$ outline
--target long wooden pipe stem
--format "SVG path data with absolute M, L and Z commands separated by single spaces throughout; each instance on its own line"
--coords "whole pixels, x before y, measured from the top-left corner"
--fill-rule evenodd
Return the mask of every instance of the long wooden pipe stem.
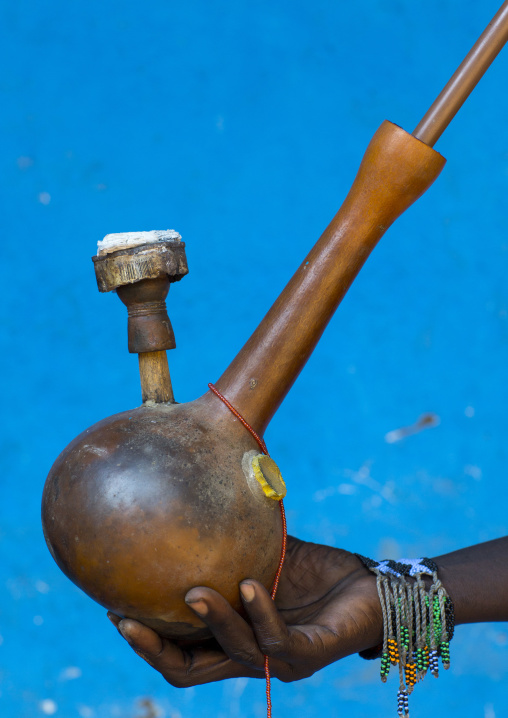
M 498 54 L 508 40 L 508 0 L 506 0 L 473 47 L 415 129 L 412 134 L 432 148 Z
M 439 174 L 446 161 L 440 154 L 392 123 L 385 121 L 375 134 L 368 147 L 352 187 L 339 211 L 249 340 L 215 385 L 258 432 L 262 433 L 308 359 L 332 315 L 377 242 L 394 220 L 425 192 Z

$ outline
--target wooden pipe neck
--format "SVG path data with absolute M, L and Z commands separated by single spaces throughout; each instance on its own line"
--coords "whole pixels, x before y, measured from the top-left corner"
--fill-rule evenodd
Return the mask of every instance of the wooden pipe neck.
M 139 361 L 139 368 L 142 398 L 143 403 L 175 403 L 168 363 L 166 351 L 163 350 L 143 353 L 139 353 L 138 357 Z
M 117 294 L 128 310 L 128 352 L 138 354 L 140 378 L 143 403 L 175 403 L 170 376 L 166 350 L 175 348 L 176 344 L 172 327 L 167 312 L 165 300 L 170 286 L 169 278 L 165 275 L 160 277 L 144 279 L 131 284 L 118 287 Z
M 235 407 L 258 433 L 262 433 L 304 366 L 333 314 L 370 253 L 386 230 L 406 209 L 428 189 L 443 168 L 446 160 L 433 149 L 392 123 L 385 121 L 376 132 L 367 149 L 354 182 L 341 208 L 253 334 L 217 382 L 216 387 Z

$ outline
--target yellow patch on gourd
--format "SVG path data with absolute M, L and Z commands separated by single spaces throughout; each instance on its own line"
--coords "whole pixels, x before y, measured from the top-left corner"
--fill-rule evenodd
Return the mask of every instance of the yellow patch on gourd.
M 287 489 L 278 466 L 272 458 L 264 454 L 260 454 L 252 458 L 252 466 L 255 477 L 260 484 L 266 496 L 275 500 L 281 500 L 287 494 Z

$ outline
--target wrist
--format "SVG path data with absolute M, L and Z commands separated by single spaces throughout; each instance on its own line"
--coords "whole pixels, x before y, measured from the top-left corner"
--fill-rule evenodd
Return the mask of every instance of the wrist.
M 501 538 L 439 556 L 434 559 L 438 566 L 440 577 L 454 603 L 457 624 L 493 621 L 508 621 L 508 538 Z

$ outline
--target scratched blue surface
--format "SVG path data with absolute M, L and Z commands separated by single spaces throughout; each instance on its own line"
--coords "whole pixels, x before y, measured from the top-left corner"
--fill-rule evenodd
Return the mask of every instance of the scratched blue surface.
M 124 309 L 114 296 L 97 294 L 91 259 L 96 241 L 109 232 L 175 227 L 186 241 L 191 274 L 172 289 L 168 304 L 179 347 L 169 358 L 178 401 L 191 400 L 222 373 L 341 203 L 372 133 L 385 117 L 411 130 L 497 8 L 497 2 L 376 0 L 354 3 L 306 0 L 120 2 L 4 0 L 0 8 L 1 176 L 3 406 L 0 589 L 0 715 L 4 718 L 150 718 L 257 718 L 264 715 L 263 683 L 241 679 L 185 691 L 173 689 L 126 648 L 99 608 L 61 575 L 44 545 L 38 516 L 44 478 L 55 457 L 76 434 L 102 417 L 140 403 L 136 359 L 126 353 Z M 449 163 L 431 190 L 390 229 L 354 284 L 312 358 L 265 435 L 289 485 L 287 508 L 291 533 L 376 556 L 433 555 L 508 533 L 506 388 L 508 357 L 508 54 L 505 49 L 437 146 Z M 507 718 L 508 632 L 506 624 L 460 627 L 454 640 L 451 672 L 438 681 L 426 680 L 412 698 L 413 715 Z M 353 656 L 300 683 L 274 685 L 274 716 L 393 716 L 396 685 L 381 686 L 374 666 Z M 425 411 L 437 415 L 440 425 L 391 444 L 389 432 L 415 423 Z

